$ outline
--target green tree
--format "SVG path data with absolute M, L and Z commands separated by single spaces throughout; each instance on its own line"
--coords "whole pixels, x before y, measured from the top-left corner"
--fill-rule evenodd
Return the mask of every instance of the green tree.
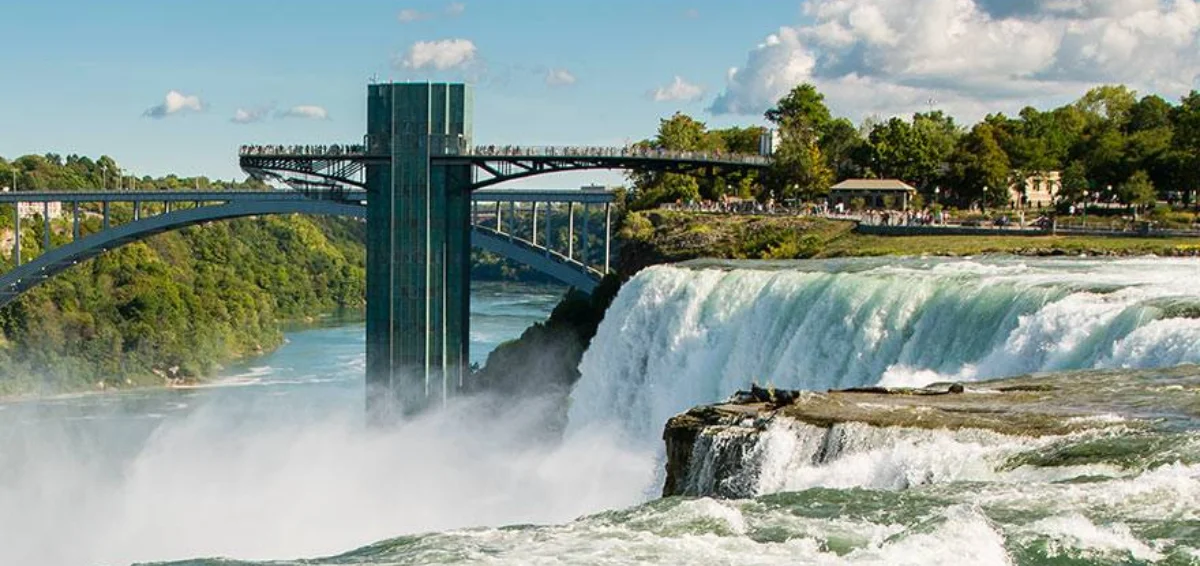
M 1087 177 L 1086 168 L 1081 161 L 1072 161 L 1064 170 L 1062 176 L 1062 186 L 1058 198 L 1060 202 L 1078 202 L 1083 198 L 1084 192 L 1092 189 L 1089 181 Z
M 1184 192 L 1192 202 L 1196 202 L 1195 194 L 1200 188 L 1200 91 L 1193 91 L 1183 98 L 1180 105 L 1173 110 L 1172 115 L 1173 129 L 1172 150 L 1166 158 L 1170 166 L 1172 183 L 1171 188 Z
M 819 146 L 835 178 L 839 180 L 864 176 L 865 172 L 864 156 L 867 146 L 859 131 L 849 119 L 839 118 L 828 123 L 823 133 L 820 137 Z
M 1011 167 L 1008 157 L 996 139 L 995 129 L 985 122 L 977 125 L 962 139 L 952 159 L 951 169 L 954 179 L 953 183 L 955 195 L 961 204 L 979 202 L 988 206 L 1000 206 L 1008 202 L 1008 190 Z
M 720 139 L 724 150 L 734 153 L 747 154 L 758 154 L 761 137 L 767 130 L 759 125 L 750 127 L 732 127 L 710 132 Z
M 1135 210 L 1144 210 L 1153 207 L 1157 200 L 1157 194 L 1154 186 L 1148 174 L 1140 170 L 1133 173 L 1129 180 L 1122 184 L 1119 189 L 1119 195 L 1122 201 L 1134 207 Z
M 1142 98 L 1130 108 L 1126 125 L 1126 130 L 1131 133 L 1173 127 L 1172 117 L 1173 109 L 1170 103 L 1158 95 L 1150 95 Z
M 876 126 L 870 133 L 871 157 L 872 168 L 875 173 L 884 177 L 900 179 L 913 184 L 923 191 L 931 194 L 932 188 L 944 178 L 949 160 L 953 153 L 960 134 L 952 118 L 939 111 L 914 115 L 912 123 L 896 117 Z
M 703 197 L 714 198 L 726 187 L 725 181 L 707 177 L 702 180 L 689 175 L 671 174 L 654 171 L 632 171 L 627 174 L 631 182 L 632 208 L 638 210 L 653 207 L 666 202 L 697 200 Z M 684 151 L 716 151 L 725 149 L 725 141 L 721 134 L 707 131 L 706 124 L 678 111 L 669 118 L 661 120 L 654 140 L 643 141 L 638 144 L 646 148 Z
M 766 111 L 765 116 L 767 120 L 781 127 L 801 128 L 809 130 L 809 134 L 813 136 L 820 136 L 825 130 L 827 125 L 832 119 L 831 113 L 824 102 L 824 96 L 811 84 L 805 83 L 795 87 L 772 108 Z
M 780 130 L 781 134 L 780 147 L 776 150 L 775 159 L 772 167 L 770 189 L 785 199 L 813 199 L 827 194 L 833 179 L 833 172 L 822 153 L 814 132 L 803 125 L 803 121 L 797 118 L 786 120 Z
M 1123 85 L 1106 85 L 1093 88 L 1077 101 L 1075 106 L 1092 117 L 1093 121 L 1105 121 L 1115 126 L 1123 128 L 1129 119 L 1132 110 L 1137 103 L 1137 93 Z

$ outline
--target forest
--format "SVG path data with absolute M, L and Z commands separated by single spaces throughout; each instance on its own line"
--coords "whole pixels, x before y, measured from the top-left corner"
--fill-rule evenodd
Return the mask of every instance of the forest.
M 222 364 L 269 350 L 282 342 L 281 322 L 304 320 L 341 310 L 362 310 L 365 280 L 362 223 L 355 220 L 300 217 L 255 218 L 213 223 L 168 233 L 113 250 L 50 279 L 0 311 L 0 395 L 80 390 L 193 381 L 213 374 Z M 36 155 L 0 162 L 0 184 L 8 185 L 15 178 L 19 190 L 75 190 L 124 187 L 148 190 L 193 189 L 265 189 L 255 182 L 222 182 L 201 178 L 120 176 L 115 162 L 106 156 L 96 160 L 78 156 Z M 2 269 L 12 268 L 13 207 L 0 207 L 0 231 L 6 244 L 0 254 Z M 22 225 L 22 254 L 28 258 L 40 253 L 42 222 L 29 222 Z M 70 242 L 71 228 L 65 218 L 52 223 L 52 245 Z M 83 223 L 84 235 L 100 229 L 99 220 L 91 215 Z M 113 217 L 119 223 L 132 212 L 114 206 Z

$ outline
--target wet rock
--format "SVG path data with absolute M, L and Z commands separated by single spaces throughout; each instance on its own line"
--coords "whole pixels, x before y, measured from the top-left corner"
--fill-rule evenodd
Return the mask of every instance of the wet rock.
M 1044 437 L 1112 427 L 1134 430 L 1158 426 L 1173 412 L 1189 419 L 1200 413 L 1200 376 L 1191 368 L 1165 378 L 1162 371 L 1134 377 L 1102 372 L 1046 378 L 1024 378 L 976 383 L 969 389 L 961 383 L 935 384 L 925 388 L 894 388 L 870 387 L 819 393 L 756 387 L 736 393 L 723 403 L 695 408 L 669 420 L 663 433 L 667 454 L 664 496 L 682 495 L 728 497 L 748 496 L 740 478 L 754 477 L 749 458 L 760 434 L 777 419 L 832 431 L 840 425 L 855 423 L 884 428 L 960 430 L 972 429 L 1009 436 Z M 703 476 L 705 489 L 696 489 L 696 476 Z M 1160 392 L 1169 385 L 1173 395 L 1163 397 Z M 1113 404 L 1116 398 L 1128 405 Z

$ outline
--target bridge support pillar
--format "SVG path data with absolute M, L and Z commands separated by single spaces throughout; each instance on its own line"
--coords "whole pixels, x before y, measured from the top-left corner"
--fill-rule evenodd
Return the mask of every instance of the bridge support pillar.
M 536 245 L 538 240 L 538 204 L 536 201 L 532 203 L 532 236 L 530 242 Z
M 545 236 L 545 255 L 549 257 L 553 249 L 553 226 L 552 222 L 553 208 L 553 203 L 547 201 L 546 205 Z
M 102 227 L 105 231 L 110 228 L 110 205 L 108 201 L 104 201 L 102 204 Z
M 583 230 L 581 234 L 581 262 L 585 267 L 589 265 L 590 258 L 589 235 L 589 229 L 590 207 L 588 203 L 583 203 Z
M 133 201 L 133 220 L 137 221 L 141 219 L 141 201 Z
M 44 225 L 43 240 L 43 248 L 42 253 L 49 252 L 51 247 L 51 222 L 49 210 L 49 201 L 43 202 L 43 221 Z
M 604 258 L 604 274 L 607 275 L 611 272 L 611 204 L 607 203 L 604 205 L 605 223 Z
M 367 405 L 369 418 L 376 423 L 442 404 L 464 384 L 468 364 L 470 207 L 471 166 L 467 164 L 431 164 L 431 155 L 454 154 L 471 144 L 472 92 L 464 85 L 426 84 L 380 84 L 369 86 L 367 142 L 371 153 L 389 155 L 387 160 L 366 165 L 368 201 L 367 264 Z
M 514 239 L 517 226 L 516 201 L 509 201 L 509 213 L 507 234 L 510 241 Z
M 568 204 L 568 242 L 567 257 L 569 260 L 574 258 L 574 244 L 575 240 L 574 227 L 575 224 L 574 219 L 574 202 Z
M 81 236 L 80 226 L 79 203 L 78 201 L 73 201 L 73 241 L 78 241 Z
M 20 207 L 14 206 L 14 212 L 15 216 L 14 221 L 14 251 L 13 255 L 15 267 L 21 265 L 21 220 L 19 208 Z
M 502 202 L 495 202 L 495 229 L 497 233 L 503 233 L 502 214 Z

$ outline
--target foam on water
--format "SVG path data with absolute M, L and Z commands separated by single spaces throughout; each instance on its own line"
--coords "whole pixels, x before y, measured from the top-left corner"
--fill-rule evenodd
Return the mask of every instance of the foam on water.
M 1127 525 L 1120 523 L 1109 525 L 1097 525 L 1080 513 L 1071 513 L 1064 515 L 1057 515 L 1036 521 L 1019 530 L 1026 536 L 1049 539 L 1047 552 L 1051 557 L 1064 556 L 1078 556 L 1084 558 L 1132 558 L 1136 560 L 1155 562 L 1160 560 L 1165 556 L 1135 537 Z

